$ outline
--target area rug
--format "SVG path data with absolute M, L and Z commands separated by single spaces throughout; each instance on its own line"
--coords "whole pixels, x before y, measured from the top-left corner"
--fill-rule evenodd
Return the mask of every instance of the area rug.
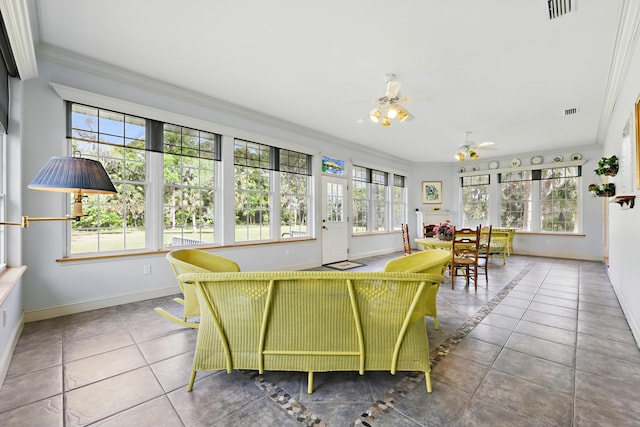
M 347 270 L 359 267 L 366 265 L 364 264 L 348 261 L 342 261 L 340 262 L 322 265 L 326 267 L 338 270 Z

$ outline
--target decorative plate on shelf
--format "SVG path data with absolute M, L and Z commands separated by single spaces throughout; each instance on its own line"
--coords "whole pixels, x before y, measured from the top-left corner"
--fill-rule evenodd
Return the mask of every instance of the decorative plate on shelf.
M 540 156 L 536 156 L 531 158 L 531 164 L 533 165 L 537 165 L 542 163 L 543 162 L 543 158 Z
M 490 170 L 491 169 L 497 169 L 499 166 L 499 162 L 494 160 L 495 161 L 491 161 L 488 166 Z
M 464 167 L 460 167 L 458 170 L 459 173 L 463 173 L 467 171 L 466 170 Z
M 520 166 L 521 162 L 519 159 L 515 158 L 513 159 L 512 159 L 510 163 L 511 167 L 516 167 Z
M 554 157 L 554 162 L 559 163 L 563 161 L 563 156 L 557 155 L 559 156 Z
M 476 165 L 472 167 L 472 171 L 478 171 L 480 170 L 479 166 Z
M 575 161 L 580 160 L 582 159 L 582 155 L 579 153 L 575 153 L 571 155 L 571 160 Z

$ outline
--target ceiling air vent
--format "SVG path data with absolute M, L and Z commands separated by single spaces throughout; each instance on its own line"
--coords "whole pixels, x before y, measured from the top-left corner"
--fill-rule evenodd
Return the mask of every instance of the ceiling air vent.
M 548 5 L 549 15 L 550 21 L 572 11 L 572 3 L 576 0 L 547 0 Z
M 577 114 L 578 110 L 578 108 L 576 107 L 572 108 L 568 108 L 563 111 L 564 116 L 568 116 L 572 115 Z

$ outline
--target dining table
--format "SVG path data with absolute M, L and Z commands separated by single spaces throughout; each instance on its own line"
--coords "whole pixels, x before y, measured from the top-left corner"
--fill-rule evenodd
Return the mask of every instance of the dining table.
M 425 250 L 435 249 L 439 249 L 449 251 L 451 251 L 452 245 L 452 240 L 441 240 L 437 238 L 433 237 L 428 237 L 426 238 L 415 238 L 414 240 L 417 245 L 421 247 Z
M 502 254 L 503 263 L 506 263 L 505 252 L 507 256 L 509 254 L 507 250 L 509 242 L 509 236 L 507 231 L 491 232 L 491 254 Z M 450 251 L 452 250 L 452 240 L 441 240 L 435 237 L 429 237 L 427 238 L 415 238 L 414 240 L 416 244 L 425 250 L 437 249 L 441 250 Z M 481 243 L 482 241 L 482 234 L 481 236 Z

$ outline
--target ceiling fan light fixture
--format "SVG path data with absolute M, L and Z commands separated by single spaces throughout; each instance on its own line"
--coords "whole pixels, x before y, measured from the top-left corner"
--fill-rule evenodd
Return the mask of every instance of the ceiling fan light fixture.
M 386 93 L 382 96 L 378 97 L 376 101 L 377 105 L 369 114 L 369 118 L 372 122 L 386 127 L 391 125 L 391 120 L 396 120 L 399 122 L 406 122 L 414 117 L 402 106 L 402 102 L 407 98 L 400 98 L 400 91 L 401 83 L 395 80 L 395 74 L 387 74 L 385 78 L 386 84 Z
M 385 116 L 389 119 L 394 119 L 398 116 L 399 112 L 398 107 L 400 106 L 395 105 L 391 105 L 387 110 L 386 114 Z
M 397 118 L 401 123 L 407 121 L 411 120 L 413 117 L 408 111 L 401 106 L 398 106 L 397 114 Z
M 460 152 L 454 156 L 455 159 L 459 161 L 463 161 L 465 160 L 465 156 L 464 153 Z
M 477 152 L 476 152 L 472 150 L 470 150 L 469 153 L 468 152 L 470 158 L 475 160 L 476 158 L 477 160 L 478 156 Z
M 381 121 L 382 115 L 382 111 L 379 109 L 381 108 L 375 108 L 369 113 L 369 117 L 371 121 L 375 123 L 379 123 Z

